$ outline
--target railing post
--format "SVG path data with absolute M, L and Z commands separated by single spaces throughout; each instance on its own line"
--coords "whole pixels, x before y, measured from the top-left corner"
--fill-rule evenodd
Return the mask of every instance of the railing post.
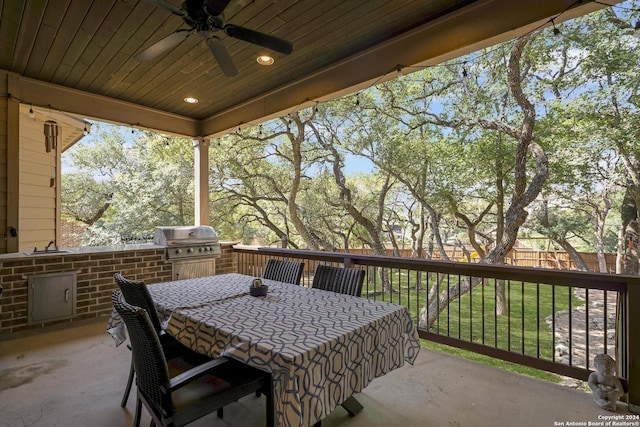
M 628 395 L 629 409 L 636 413 L 640 413 L 640 334 L 638 334 L 637 328 L 640 323 L 640 308 L 632 309 L 632 307 L 640 307 L 640 285 L 636 283 L 629 283 L 627 289 L 624 311 L 626 314 L 626 321 L 625 330 L 627 343 L 626 352 L 628 359 Z

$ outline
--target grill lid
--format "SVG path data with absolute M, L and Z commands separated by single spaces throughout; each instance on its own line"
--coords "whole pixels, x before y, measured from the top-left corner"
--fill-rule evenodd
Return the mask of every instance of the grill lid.
M 208 226 L 161 226 L 155 228 L 153 244 L 165 246 L 179 244 L 210 243 L 218 243 L 218 235 L 212 227 Z

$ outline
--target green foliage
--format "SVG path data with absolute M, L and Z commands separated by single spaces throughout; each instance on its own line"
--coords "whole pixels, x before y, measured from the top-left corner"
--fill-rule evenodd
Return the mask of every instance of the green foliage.
M 159 135 L 148 132 L 131 132 L 127 129 L 108 125 L 94 126 L 94 133 L 70 149 L 65 155 L 66 168 L 72 171 L 63 175 L 63 185 L 62 202 L 64 217 L 81 221 L 90 226 L 85 238 L 85 245 L 103 245 L 147 238 L 152 234 L 154 225 L 181 225 L 193 223 L 193 150 L 191 141 Z

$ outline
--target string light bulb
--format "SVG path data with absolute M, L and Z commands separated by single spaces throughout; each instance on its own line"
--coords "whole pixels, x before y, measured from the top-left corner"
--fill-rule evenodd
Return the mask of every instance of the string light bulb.
M 553 19 L 551 19 L 551 22 L 553 26 L 553 32 L 554 36 L 559 37 L 561 34 L 560 30 L 557 28 Z
M 87 136 L 89 133 L 89 131 L 87 127 L 87 123 L 85 121 L 84 125 L 84 129 L 83 132 L 84 136 Z
M 35 118 L 35 114 L 31 103 L 30 106 L 29 112 L 28 114 L 31 119 L 34 119 Z

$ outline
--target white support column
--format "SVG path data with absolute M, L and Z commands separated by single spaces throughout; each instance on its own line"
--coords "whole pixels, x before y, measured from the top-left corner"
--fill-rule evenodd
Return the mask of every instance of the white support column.
M 195 221 L 195 225 L 209 225 L 209 187 L 208 183 L 209 165 L 209 152 L 210 140 L 201 137 L 194 140 L 194 180 L 195 184 L 194 197 L 195 207 L 194 205 Z

